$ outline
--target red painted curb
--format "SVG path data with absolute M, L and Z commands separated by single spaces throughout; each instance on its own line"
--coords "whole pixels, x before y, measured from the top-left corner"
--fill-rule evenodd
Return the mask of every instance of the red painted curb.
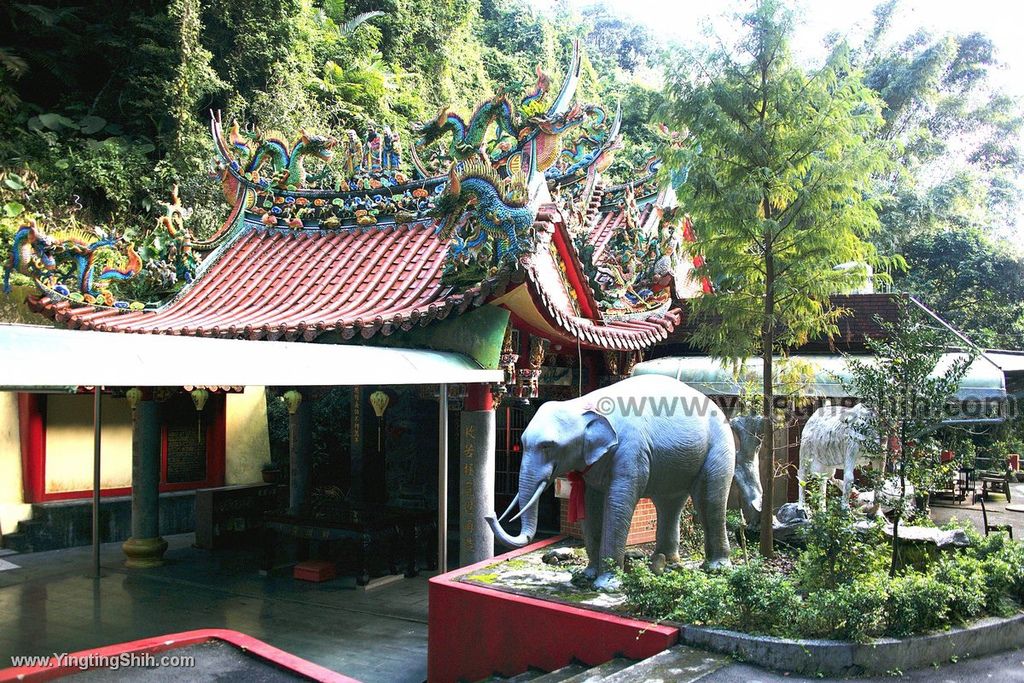
M 227 643 L 250 655 L 277 667 L 312 681 L 327 683 L 360 683 L 357 679 L 350 678 L 283 651 L 259 640 L 236 631 L 225 629 L 202 629 L 144 639 L 76 652 L 70 656 L 78 661 L 90 658 L 114 658 L 123 654 L 154 654 L 216 640 Z M 78 666 L 62 666 L 52 657 L 47 665 L 32 667 L 14 667 L 0 670 L 0 683 L 20 681 L 49 681 L 82 672 Z M 182 670 L 182 680 L 188 679 L 187 670 Z
M 531 667 L 552 671 L 568 665 L 574 658 L 593 667 L 618 656 L 640 659 L 649 657 L 678 643 L 679 628 L 632 619 L 574 606 L 504 592 L 457 581 L 462 576 L 500 561 L 514 558 L 558 542 L 564 538 L 560 536 L 429 579 L 428 644 L 428 680 L 432 683 L 482 679 L 497 673 L 504 676 L 518 675 Z

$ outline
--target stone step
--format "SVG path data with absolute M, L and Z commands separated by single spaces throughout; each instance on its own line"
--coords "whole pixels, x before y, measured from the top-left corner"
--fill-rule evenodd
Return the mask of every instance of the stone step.
M 477 682 L 479 683 L 521 683 L 527 681 L 531 681 L 547 674 L 547 673 L 539 669 L 532 668 L 522 673 L 512 677 L 504 677 L 495 675 Z
M 499 680 L 501 680 L 507 683 L 521 683 L 534 680 L 547 674 L 545 672 L 539 669 L 533 669 L 531 668 L 524 672 L 515 676 Z
M 602 680 L 611 683 L 660 683 L 666 681 L 677 683 L 689 683 L 696 681 L 732 662 L 728 657 L 707 652 L 683 645 L 678 645 L 665 651 L 620 670 Z
M 634 660 L 623 658 L 615 658 L 562 681 L 562 683 L 596 683 L 604 680 L 608 677 L 626 668 L 635 664 Z
M 3 539 L 3 547 L 17 553 L 22 553 L 31 552 L 32 550 L 30 537 L 20 532 L 8 534 L 4 534 Z
M 587 671 L 592 667 L 575 661 L 566 666 L 533 679 L 534 683 L 561 683 Z

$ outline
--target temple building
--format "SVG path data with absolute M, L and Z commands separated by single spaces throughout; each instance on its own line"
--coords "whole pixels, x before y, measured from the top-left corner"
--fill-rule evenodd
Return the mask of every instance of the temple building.
M 602 178 L 620 144 L 621 113 L 574 101 L 581 63 L 577 49 L 557 91 L 542 73 L 535 89 L 518 99 L 502 93 L 480 105 L 467 122 L 447 110 L 425 126 L 406 156 L 391 131 L 346 132 L 340 139 L 303 133 L 293 140 L 277 132 L 258 133 L 212 116 L 211 131 L 217 154 L 215 173 L 232 208 L 221 228 L 206 240 L 193 238 L 176 192 L 160 225 L 168 235 L 157 266 L 186 285 L 159 307 L 115 298 L 106 280 L 133 277 L 143 268 L 131 246 L 77 235 L 78 252 L 107 248 L 123 252 L 122 267 L 99 270 L 90 259 L 69 282 L 51 245 L 70 238 L 30 224 L 18 233 L 10 268 L 31 277 L 40 291 L 27 299 L 33 311 L 71 330 L 246 340 L 252 343 L 291 342 L 431 349 L 459 354 L 481 367 L 502 369 L 504 383 L 454 386 L 448 401 L 461 426 L 452 441 L 466 485 L 449 488 L 460 511 L 464 561 L 490 556 L 490 531 L 474 520 L 515 495 L 519 435 L 533 401 L 573 396 L 626 376 L 645 351 L 668 338 L 681 320 L 673 302 L 701 289 L 690 280 L 681 244 L 693 228 L 675 205 L 673 189 L 658 183 L 658 160 L 651 158 L 630 182 L 611 184 Z M 396 468 L 428 481 L 411 435 L 418 431 L 413 415 L 400 431 L 383 425 L 382 440 L 363 436 L 378 423 L 368 399 L 374 387 L 387 390 L 396 408 L 438 399 L 422 390 L 366 386 L 348 395 L 351 426 L 348 460 L 342 478 L 349 494 L 381 504 L 396 504 L 401 489 L 420 505 L 437 505 L 435 487 L 401 480 Z M 53 408 L 76 399 L 23 392 L 17 401 L 22 434 L 22 505 L 39 506 L 87 492 L 80 482 L 51 491 L 56 433 L 65 431 Z M 213 388 L 204 410 L 205 469 L 177 488 L 198 488 L 257 480 L 255 468 L 232 480 L 223 476 L 237 457 L 226 434 L 231 404 L 259 389 Z M 173 491 L 178 423 L 196 421 L 188 389 L 146 391 L 142 403 L 159 403 L 162 460 L 160 491 Z M 131 421 L 125 387 L 111 391 L 110 420 Z M 121 476 L 103 481 L 108 494 L 128 493 L 124 461 Z M 323 388 L 282 386 L 306 395 L 307 408 Z M 478 429 L 494 436 L 473 441 L 477 454 L 460 447 Z M 467 476 L 469 460 L 490 476 Z M 378 421 L 400 420 L 392 411 Z

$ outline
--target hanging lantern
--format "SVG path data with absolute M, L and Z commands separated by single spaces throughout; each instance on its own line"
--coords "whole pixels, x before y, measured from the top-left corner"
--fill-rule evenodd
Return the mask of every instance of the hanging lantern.
M 202 417 L 203 411 L 209 397 L 209 391 L 204 388 L 197 388 L 189 392 L 198 414 L 197 427 L 197 440 L 202 444 L 203 426 L 203 422 Z
M 302 395 L 298 390 L 293 389 L 284 393 L 282 397 L 285 402 L 290 415 L 294 415 L 298 409 L 302 401 Z
M 131 410 L 134 412 L 138 404 L 143 399 L 143 393 L 141 389 L 137 387 L 127 390 L 125 395 L 129 403 Z
M 201 413 L 203 411 L 209 396 L 209 391 L 203 388 L 197 388 L 192 390 L 190 395 L 197 411 Z
M 377 390 L 370 395 L 370 401 L 374 411 L 378 418 L 378 452 L 382 451 L 382 438 L 383 416 L 390 402 L 390 397 L 385 391 Z

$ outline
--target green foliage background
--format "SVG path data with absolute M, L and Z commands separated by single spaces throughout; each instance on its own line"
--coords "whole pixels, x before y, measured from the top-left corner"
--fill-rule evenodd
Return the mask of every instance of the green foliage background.
M 539 16 L 527 0 L 175 0 L 167 2 L 85 0 L 77 4 L 13 2 L 0 5 L 0 240 L 5 245 L 28 211 L 59 219 L 68 216 L 75 194 L 84 208 L 75 219 L 88 224 L 104 224 L 121 232 L 146 232 L 173 182 L 180 182 L 183 202 L 197 210 L 190 227 L 201 235 L 215 229 L 225 214 L 217 186 L 206 177 L 213 154 L 207 131 L 210 110 L 223 110 L 224 117 L 295 135 L 301 126 L 312 132 L 363 131 L 370 122 L 398 129 L 407 148 L 413 126 L 435 116 L 445 105 L 465 114 L 500 86 L 519 91 L 532 87 L 538 64 L 559 83 L 576 37 L 587 45 L 579 98 L 588 101 L 636 96 L 649 115 L 658 93 L 632 82 L 632 71 L 653 61 L 657 46 L 641 26 L 616 19 L 599 6 L 577 13 L 563 6 Z M 632 117 L 624 128 L 629 135 L 646 125 L 650 117 Z

